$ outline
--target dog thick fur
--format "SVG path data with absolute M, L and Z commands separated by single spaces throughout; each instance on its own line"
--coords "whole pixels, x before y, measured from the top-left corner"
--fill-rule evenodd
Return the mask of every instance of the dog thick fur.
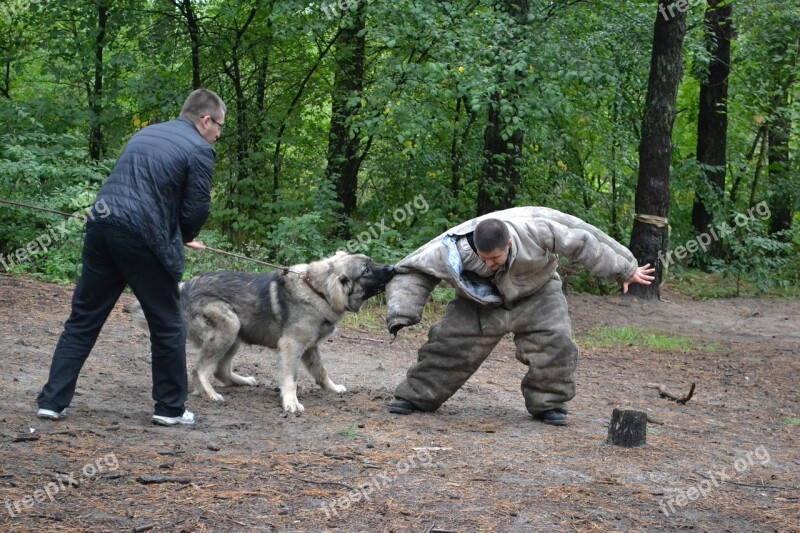
M 382 292 L 395 273 L 393 266 L 378 264 L 365 255 L 351 255 L 341 252 L 320 261 L 290 267 L 290 272 L 250 273 L 218 272 L 199 275 L 181 285 L 181 301 L 187 332 L 188 353 L 198 355 L 190 377 L 190 388 L 214 401 L 222 401 L 223 397 L 211 385 L 212 375 L 226 386 L 257 385 L 257 378 L 237 375 L 233 370 L 233 359 L 241 343 L 265 346 L 277 350 L 280 358 L 279 384 L 284 411 L 298 412 L 305 410 L 297 397 L 297 373 L 301 362 L 321 388 L 339 393 L 346 391 L 345 386 L 334 383 L 329 377 L 319 354 L 319 345 L 331 335 L 346 311 L 358 312 L 367 299 Z M 147 322 L 137 301 L 130 309 L 135 325 L 147 331 Z

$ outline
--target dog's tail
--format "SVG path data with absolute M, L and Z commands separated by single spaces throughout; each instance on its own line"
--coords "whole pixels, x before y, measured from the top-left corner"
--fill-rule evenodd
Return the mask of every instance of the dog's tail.
M 149 327 L 140 302 L 136 299 L 124 310 L 130 313 L 134 326 L 142 331 L 149 332 Z M 179 292 L 182 292 L 184 283 L 179 283 Z
M 143 310 L 139 301 L 134 299 L 134 302 L 128 306 L 125 310 L 131 315 L 131 319 L 133 323 L 136 328 L 149 333 L 149 328 Z

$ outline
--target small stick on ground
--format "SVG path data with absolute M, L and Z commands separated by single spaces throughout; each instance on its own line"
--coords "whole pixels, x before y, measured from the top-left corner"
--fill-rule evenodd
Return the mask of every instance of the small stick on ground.
M 20 433 L 13 437 L 13 442 L 35 441 L 40 439 L 40 434 Z
M 350 336 L 341 334 L 337 336 L 344 339 L 355 340 L 367 342 L 371 342 L 381 344 L 385 344 L 386 341 L 382 339 L 376 339 L 360 337 Z
M 143 484 L 175 483 L 188 484 L 192 482 L 192 480 L 188 478 L 184 477 L 173 477 L 151 476 L 141 476 L 136 478 L 136 481 Z
M 338 482 L 326 481 L 318 481 L 310 480 L 295 476 L 290 476 L 294 479 L 307 483 L 319 485 L 330 485 L 342 487 L 347 489 L 351 491 L 355 491 L 358 490 L 346 484 Z
M 662 398 L 667 398 L 674 401 L 679 404 L 684 405 L 692 398 L 695 390 L 695 384 L 696 383 L 692 382 L 689 392 L 684 396 L 680 396 L 668 390 L 665 385 L 661 384 L 649 383 L 647 385 L 648 388 L 654 388 L 658 390 Z

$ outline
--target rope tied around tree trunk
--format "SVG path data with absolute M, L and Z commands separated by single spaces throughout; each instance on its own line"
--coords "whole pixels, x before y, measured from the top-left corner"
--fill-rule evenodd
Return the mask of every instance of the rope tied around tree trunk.
M 649 215 L 634 213 L 634 220 L 644 224 L 652 225 L 660 229 L 667 228 L 667 241 L 669 244 L 671 237 L 671 227 L 668 218 L 654 215 Z M 669 264 L 666 262 L 662 261 L 663 271 L 661 281 L 662 285 L 667 277 Z
M 653 215 L 634 214 L 634 220 L 638 221 L 642 223 L 655 226 L 659 228 L 669 228 L 669 220 L 666 218 Z

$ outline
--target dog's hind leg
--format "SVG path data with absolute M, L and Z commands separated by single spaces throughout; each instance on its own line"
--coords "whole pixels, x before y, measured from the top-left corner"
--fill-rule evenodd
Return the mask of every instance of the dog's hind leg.
M 200 356 L 193 371 L 192 375 L 195 387 L 205 396 L 213 401 L 223 401 L 224 397 L 221 394 L 217 393 L 211 384 L 211 379 L 217 367 L 217 359 L 218 355 L 212 350 L 206 350 L 204 346 L 200 353 Z
M 201 315 L 196 318 L 193 328 L 199 341 L 199 355 L 192 375 L 195 385 L 201 393 L 213 401 L 224 401 L 223 396 L 216 392 L 211 384 L 211 377 L 219 373 L 220 366 L 226 356 L 238 342 L 237 338 L 240 327 L 239 319 L 231 308 L 225 304 L 217 302 L 205 306 Z
M 188 379 L 189 393 L 193 395 L 199 395 L 200 393 L 198 382 L 198 374 L 196 366 L 189 373 Z M 186 353 L 187 351 L 187 359 L 198 360 L 200 351 L 200 347 L 190 341 L 187 344 Z
M 227 386 L 257 386 L 257 379 L 252 376 L 243 376 L 236 374 L 233 370 L 233 358 L 239 348 L 241 343 L 237 340 L 226 353 L 222 359 L 218 364 L 217 369 L 214 375 L 220 382 Z
M 302 363 L 320 387 L 326 390 L 342 393 L 347 390 L 344 386 L 335 383 L 330 379 L 324 366 L 316 344 L 305 351 L 301 359 Z

